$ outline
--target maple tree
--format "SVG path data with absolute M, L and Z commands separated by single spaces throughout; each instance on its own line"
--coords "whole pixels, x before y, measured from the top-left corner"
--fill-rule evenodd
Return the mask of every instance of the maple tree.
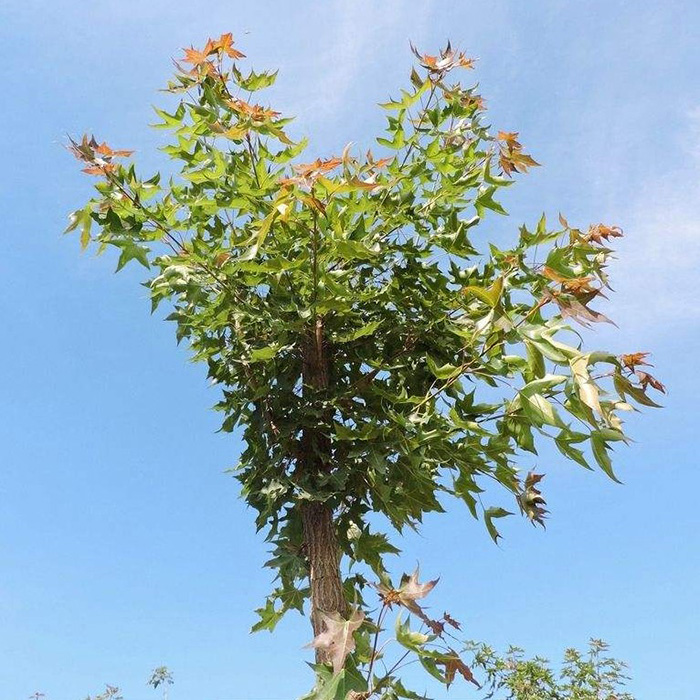
M 387 533 L 372 529 L 368 515 L 377 514 L 395 532 L 419 525 L 425 513 L 443 511 L 446 497 L 456 497 L 497 541 L 497 521 L 511 512 L 482 504 L 486 482 L 502 487 L 532 524 L 543 524 L 546 512 L 540 473 L 521 474 L 516 461 L 523 452 L 535 453 L 539 441 L 551 441 L 565 457 L 587 468 L 596 463 L 612 479 L 611 445 L 626 440 L 620 415 L 634 404 L 657 405 L 646 391 L 664 386 L 644 371 L 646 353 L 622 355 L 584 349 L 570 322 L 586 325 L 609 320 L 590 305 L 609 286 L 605 267 L 620 229 L 600 224 L 578 229 L 561 216 L 553 230 L 543 216 L 534 227 L 522 226 L 509 247 L 501 248 L 478 234 L 486 216 L 507 214 L 495 196 L 536 163 L 512 132 L 490 133 L 479 92 L 452 79 L 453 71 L 473 69 L 473 61 L 449 45 L 436 56 L 421 55 L 400 98 L 381 105 L 388 113 L 387 134 L 377 139 L 381 157 L 354 154 L 349 146 L 338 156 L 299 163 L 306 141 L 293 142 L 286 130 L 290 120 L 251 96 L 274 83 L 277 73 L 244 71 L 230 33 L 198 49 L 188 48 L 168 89 L 178 104 L 170 111 L 155 109 L 172 138 L 164 151 L 179 168 L 166 183 L 158 172 L 146 178 L 120 159 L 133 155 L 86 136 L 70 145 L 86 173 L 98 177 L 95 197 L 72 214 L 69 230 L 79 230 L 82 247 L 118 248 L 117 270 L 134 260 L 153 272 L 147 283 L 154 308 L 167 302 L 178 340 L 187 339 L 194 358 L 207 364 L 208 376 L 221 387 L 222 431 L 241 429 L 245 448 L 235 475 L 271 546 L 276 582 L 253 629 L 273 629 L 285 612 L 310 610 L 319 681 L 312 697 L 415 697 L 394 674 L 400 663 L 377 675 L 378 641 L 386 615 L 393 607 L 418 620 L 423 633 L 398 614 L 395 639 L 436 678 L 449 686 L 457 676 L 477 682 L 449 638 L 460 626 L 449 614 L 431 620 L 418 603 L 435 585 L 407 575 L 394 587 L 388 576 L 384 557 L 399 552 Z

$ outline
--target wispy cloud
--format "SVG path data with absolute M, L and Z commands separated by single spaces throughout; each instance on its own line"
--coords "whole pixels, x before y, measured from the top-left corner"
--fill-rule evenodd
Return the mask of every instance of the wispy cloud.
M 662 335 L 671 330 L 678 330 L 688 323 L 700 321 L 700 294 L 697 284 L 700 269 L 700 107 L 687 114 L 685 140 L 685 156 L 676 168 L 658 173 L 653 179 L 642 183 L 632 198 L 625 216 L 627 236 L 619 247 L 619 258 L 613 265 L 611 270 L 617 292 L 615 299 L 615 314 L 625 329 L 643 332 L 644 336 Z
M 419 42 L 426 32 L 426 26 L 432 11 L 434 0 L 428 0 L 418 5 L 405 3 L 401 0 L 386 0 L 381 3 L 360 0 L 353 2 L 334 2 L 334 22 L 323 38 L 320 48 L 321 62 L 324 67 L 323 78 L 313 86 L 313 97 L 300 107 L 299 113 L 310 115 L 319 120 L 336 115 L 339 111 L 348 109 L 347 95 L 387 47 L 393 52 L 398 44 L 407 47 L 408 38 Z

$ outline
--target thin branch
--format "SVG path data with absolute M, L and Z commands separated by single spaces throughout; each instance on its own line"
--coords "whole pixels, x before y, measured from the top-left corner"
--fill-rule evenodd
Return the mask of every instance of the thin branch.
M 371 656 L 367 676 L 367 684 L 370 685 L 375 661 L 376 658 L 379 636 L 382 630 L 381 626 L 388 609 L 388 605 L 384 601 L 377 619 L 377 629 L 375 633 Z

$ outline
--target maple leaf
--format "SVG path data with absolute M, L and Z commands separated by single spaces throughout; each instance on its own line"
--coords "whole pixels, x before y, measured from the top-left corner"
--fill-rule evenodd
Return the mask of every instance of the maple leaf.
M 585 305 L 590 299 L 583 298 L 580 300 L 564 295 L 557 291 L 546 288 L 543 293 L 541 300 L 541 304 L 552 302 L 556 303 L 563 318 L 571 318 L 586 327 L 590 327 L 590 323 L 597 322 L 606 322 L 615 325 L 614 322 L 604 315 L 589 308 Z
M 571 293 L 575 296 L 587 295 L 591 298 L 602 293 L 599 288 L 591 286 L 591 282 L 595 279 L 591 276 L 586 277 L 574 278 L 565 281 L 561 284 L 566 291 Z
M 70 137 L 70 142 L 69 149 L 76 158 L 88 164 L 88 166 L 82 169 L 82 172 L 92 175 L 106 175 L 112 172 L 116 169 L 116 165 L 111 162 L 113 158 L 130 156 L 133 152 L 129 150 L 114 150 L 108 146 L 106 142 L 100 144 L 95 140 L 94 136 L 89 137 L 85 134 L 79 143 Z
M 300 164 L 293 166 L 293 170 L 297 175 L 293 177 L 280 179 L 279 182 L 283 185 L 295 185 L 311 187 L 318 178 L 328 172 L 334 169 L 343 163 L 343 158 L 333 157 L 325 160 L 319 158 L 312 162 L 307 164 Z
M 186 63 L 188 63 L 196 67 L 208 62 L 208 53 L 205 51 L 201 51 L 192 47 L 184 48 L 185 55 L 182 60 Z
M 116 167 L 113 163 L 99 163 L 82 169 L 82 172 L 92 175 L 106 175 L 113 172 Z
M 507 148 L 511 149 L 522 148 L 522 147 L 518 141 L 519 132 L 511 132 L 499 131 L 497 135 L 497 140 L 502 141 Z
M 236 59 L 246 58 L 244 54 L 233 47 L 233 37 L 231 32 L 220 35 L 219 39 L 214 40 L 210 38 L 205 47 L 204 52 L 209 55 L 216 53 L 225 54 L 231 58 Z
M 337 611 L 331 614 L 321 613 L 325 629 L 315 637 L 309 646 L 324 651 L 327 657 L 331 661 L 334 673 L 338 673 L 342 670 L 347 656 L 355 650 L 355 642 L 353 634 L 364 622 L 364 613 L 356 609 L 348 620 L 343 619 Z
M 80 142 L 76 142 L 73 138 L 69 138 L 70 145 L 68 147 L 72 154 L 79 160 L 86 162 L 91 162 L 95 156 L 95 151 L 99 145 L 92 135 L 89 139 L 87 135 L 84 134 Z
M 132 150 L 114 150 L 109 147 L 106 142 L 101 143 L 103 144 L 99 144 L 95 150 L 95 152 L 106 158 L 123 157 L 128 157 L 132 155 L 134 151 Z
M 501 142 L 499 157 L 499 164 L 505 175 L 511 176 L 513 172 L 522 173 L 526 172 L 528 168 L 532 167 L 539 166 L 538 162 L 534 160 L 531 156 L 523 152 L 523 148 L 518 139 L 518 132 L 507 132 L 499 131 L 497 137 L 497 141 Z
M 231 258 L 230 253 L 223 251 L 216 255 L 215 259 L 215 263 L 218 268 L 222 266 Z
M 585 241 L 601 244 L 611 238 L 623 237 L 623 232 L 620 227 L 614 226 L 610 227 L 603 224 L 597 224 L 590 227 L 585 237 Z
M 474 67 L 475 59 L 467 57 L 463 52 L 458 52 L 452 48 L 448 41 L 446 48 L 440 52 L 439 56 L 435 56 L 426 54 L 421 54 L 411 43 L 411 49 L 416 56 L 423 67 L 434 73 L 440 73 L 447 72 L 456 67 L 466 68 L 470 69 Z
M 201 72 L 208 76 L 216 72 L 216 68 L 213 63 L 209 60 L 209 54 L 206 49 L 201 51 L 192 47 L 184 49 L 185 55 L 183 61 L 192 65 L 194 67 L 189 71 L 182 71 L 187 72 L 191 75 L 196 75 Z
M 485 106 L 485 101 L 483 97 L 477 94 L 469 92 L 465 93 L 462 89 L 457 89 L 451 90 L 445 89 L 443 93 L 445 98 L 449 101 L 456 101 L 463 107 L 472 110 L 483 110 Z
M 526 477 L 524 485 L 524 490 L 517 498 L 521 510 L 530 520 L 534 524 L 541 524 L 544 528 L 544 520 L 548 511 L 544 508 L 546 502 L 536 485 L 544 478 L 544 474 L 537 474 L 533 472 L 529 472 Z
M 456 676 L 456 673 L 460 673 L 464 679 L 472 683 L 481 689 L 481 685 L 475 679 L 471 670 L 462 660 L 454 650 L 450 648 L 450 655 L 437 662 L 444 666 L 445 674 L 445 680 L 447 688 L 452 684 Z
M 380 583 L 376 587 L 383 602 L 390 607 L 395 604 L 402 606 L 419 617 L 428 624 L 429 619 L 416 601 L 425 598 L 435 586 L 438 582 L 439 578 L 422 584 L 418 581 L 419 570 L 417 569 L 409 576 L 405 574 L 402 576 L 401 583 L 398 590 Z
M 454 628 L 458 630 L 461 630 L 461 624 L 449 615 L 446 611 L 443 615 L 443 620 Z
M 418 581 L 419 570 L 417 569 L 409 576 L 404 575 L 400 586 L 398 592 L 400 604 L 410 610 L 418 607 L 414 601 L 425 598 L 432 590 L 440 579 L 436 579 L 422 584 Z
M 234 111 L 247 117 L 256 122 L 260 122 L 272 119 L 281 115 L 280 113 L 256 104 L 250 104 L 241 99 L 233 99 L 226 102 Z
M 635 373 L 640 382 L 642 389 L 646 390 L 647 386 L 650 386 L 658 391 L 662 393 L 666 393 L 666 387 L 658 380 L 647 372 L 640 371 L 636 371 Z
M 646 362 L 646 358 L 649 356 L 649 352 L 638 352 L 636 353 L 624 354 L 620 356 L 620 360 L 623 365 L 630 370 L 634 370 L 636 366 L 646 365 L 651 367 L 651 363 Z
M 601 294 L 601 290 L 591 285 L 595 278 L 591 276 L 571 278 L 565 277 L 547 266 L 543 266 L 542 274 L 549 279 L 562 285 L 562 291 L 567 292 L 577 297 L 587 296 L 586 302 L 590 301 L 594 297 Z
M 426 616 L 423 618 L 422 616 L 421 618 L 427 625 L 432 632 L 436 635 L 441 637 L 443 635 L 445 627 L 445 622 L 442 620 L 432 620 Z

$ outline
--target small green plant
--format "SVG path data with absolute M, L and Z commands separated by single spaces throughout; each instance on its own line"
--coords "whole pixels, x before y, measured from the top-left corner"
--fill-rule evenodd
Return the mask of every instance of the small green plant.
M 98 695 L 92 696 L 87 696 L 86 700 L 124 700 L 123 696 L 119 687 L 114 686 L 107 684 L 104 691 Z
M 468 648 L 473 655 L 472 667 L 483 674 L 485 687 L 489 692 L 488 697 L 497 700 L 634 700 L 632 695 L 623 690 L 628 678 L 625 664 L 607 655 L 608 645 L 601 640 L 592 639 L 585 653 L 572 648 L 566 650 L 561 668 L 557 673 L 545 658 L 537 657 L 528 659 L 521 648 L 512 647 L 503 655 L 499 655 L 489 646 L 482 644 L 473 644 Z
M 162 687 L 162 694 L 163 700 L 168 700 L 168 692 L 169 686 L 173 685 L 174 681 L 172 672 L 165 666 L 159 666 L 153 670 L 149 679 L 146 684 L 155 689 Z

